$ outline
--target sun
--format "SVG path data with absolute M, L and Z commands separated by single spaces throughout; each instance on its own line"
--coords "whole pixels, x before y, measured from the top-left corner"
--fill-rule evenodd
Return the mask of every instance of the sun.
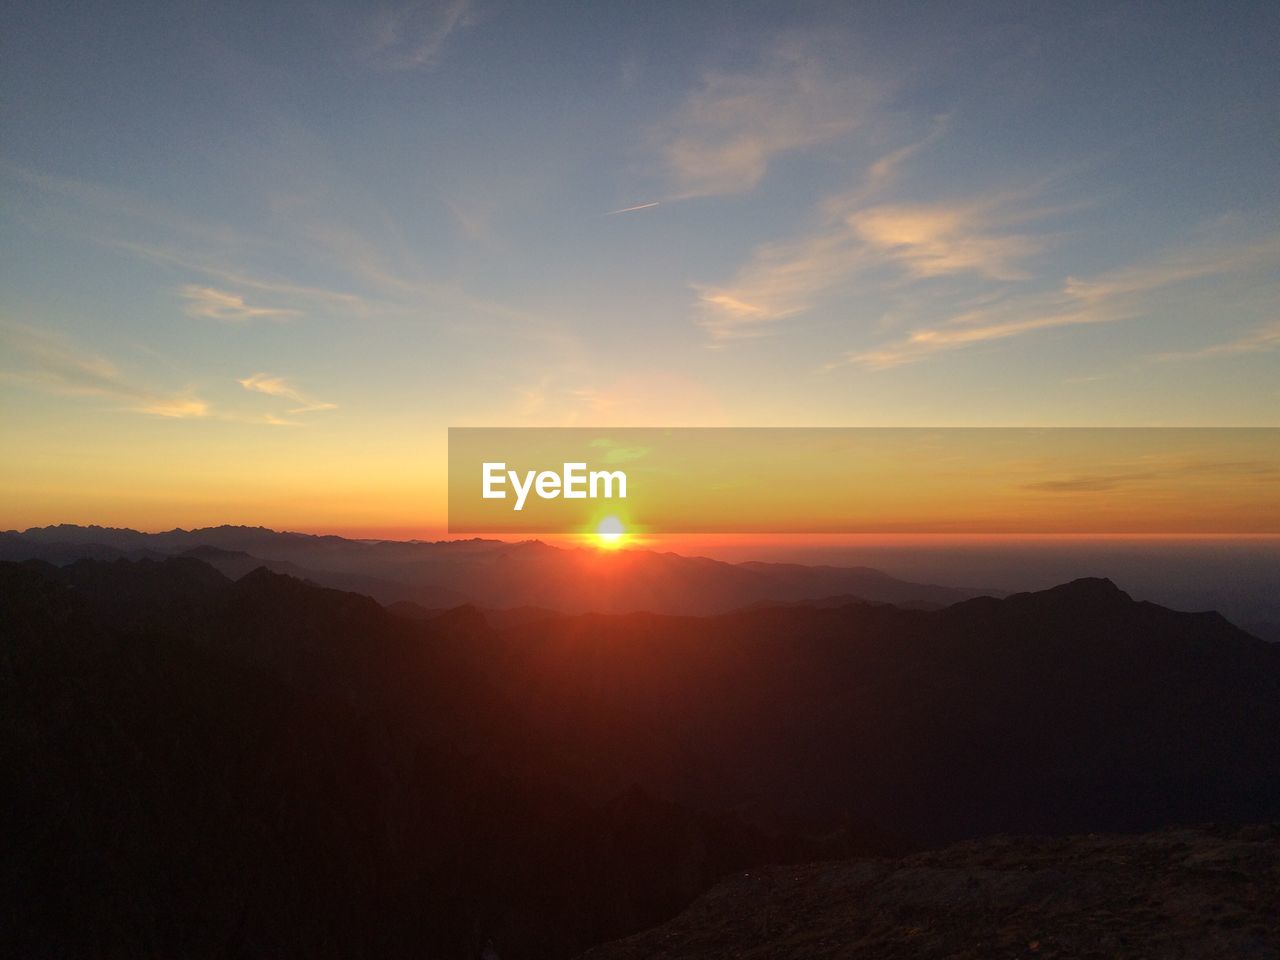
M 608 549 L 614 549 L 623 545 L 625 538 L 625 532 L 622 522 L 615 516 L 607 516 L 597 525 L 595 533 L 598 545 Z

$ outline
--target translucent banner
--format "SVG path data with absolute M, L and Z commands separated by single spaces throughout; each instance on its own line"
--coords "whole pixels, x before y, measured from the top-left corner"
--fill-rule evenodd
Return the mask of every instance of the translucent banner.
M 449 532 L 453 534 L 649 533 L 1280 533 L 1280 428 L 670 428 L 452 428 L 449 432 Z

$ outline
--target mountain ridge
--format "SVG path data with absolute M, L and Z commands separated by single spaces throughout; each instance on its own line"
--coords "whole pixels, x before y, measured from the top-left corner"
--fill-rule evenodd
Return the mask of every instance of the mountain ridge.
M 709 558 L 635 549 L 604 554 L 591 548 L 561 548 L 536 540 L 513 542 L 480 539 L 436 541 L 370 541 L 233 526 L 147 533 L 126 529 L 63 525 L 0 533 L 0 560 L 45 559 L 63 563 L 81 556 L 103 559 L 153 557 L 203 551 L 203 556 L 226 572 L 241 575 L 254 567 L 253 561 L 335 588 L 367 593 L 385 604 L 407 601 L 433 609 L 471 602 L 486 608 L 545 607 L 569 612 L 649 610 L 700 615 L 723 612 L 758 601 L 793 602 L 846 593 L 874 602 L 908 602 L 940 606 L 989 591 L 907 582 L 869 567 L 810 566 L 756 562 L 734 564 Z

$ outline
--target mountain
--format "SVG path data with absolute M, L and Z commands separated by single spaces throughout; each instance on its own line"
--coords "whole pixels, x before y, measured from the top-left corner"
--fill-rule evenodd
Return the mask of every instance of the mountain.
M 1253 635 L 1265 640 L 1272 642 L 1280 642 L 1280 623 L 1270 622 L 1255 622 L 1244 625 L 1246 630 Z
M 6 915 L 0 949 L 12 956 L 258 955 L 474 957 L 488 939 L 520 947 L 508 956 L 561 957 L 671 915 L 723 872 L 758 862 L 823 854 L 823 845 L 765 835 L 729 815 L 690 810 L 634 787 L 601 803 L 558 785 L 517 781 L 485 752 L 507 725 L 470 644 L 484 623 L 464 609 L 420 625 L 388 613 L 367 597 L 329 590 L 259 568 L 234 583 L 198 560 L 172 557 L 164 561 L 0 564 L 0 747 L 6 838 L 0 885 Z
M 261 565 L 335 588 L 365 593 L 385 604 L 406 601 L 434 609 L 470 602 L 486 608 L 541 607 L 570 613 L 646 611 L 697 615 L 725 612 L 758 602 L 797 602 L 840 594 L 880 602 L 942 606 L 990 591 L 911 583 L 870 568 L 756 563 L 732 564 L 714 560 L 637 549 L 604 554 L 594 549 L 561 549 L 536 541 L 360 541 L 241 527 L 221 527 L 150 534 L 124 529 L 62 525 L 0 534 L 0 560 L 42 559 L 61 564 L 78 558 L 105 559 L 187 555 L 205 559 L 233 577 Z
M 532 612 L 502 619 L 469 605 L 416 618 L 392 612 L 369 598 L 258 568 L 233 581 L 193 556 L 158 560 L 0 563 L 0 788 L 10 833 L 0 879 L 10 921 L 0 933 L 11 955 L 274 954 L 473 957 L 491 937 L 503 957 L 560 958 L 666 921 L 722 876 L 763 865 L 892 854 L 990 833 L 1140 831 L 1185 822 L 1280 820 L 1280 648 L 1246 635 L 1215 614 L 1183 614 L 1133 600 L 1107 580 L 1081 580 L 1039 593 L 967 600 L 937 611 L 868 604 L 772 606 L 707 617 Z
M 395 581 L 363 575 L 358 572 L 340 570 L 314 571 L 287 560 L 265 560 L 241 550 L 231 550 L 205 545 L 183 551 L 178 556 L 199 559 L 213 566 L 230 579 L 237 579 L 261 567 L 331 588 L 364 594 L 388 605 L 402 603 L 418 606 L 428 602 L 437 608 L 456 606 L 467 602 L 467 598 L 453 590 L 422 584 L 415 588 Z M 403 599 L 409 595 L 416 599 Z
M 214 568 L 231 580 L 237 580 L 256 569 L 264 567 L 274 572 L 289 575 L 299 579 L 310 579 L 306 570 L 288 561 L 272 560 L 263 560 L 244 551 L 232 550 L 206 545 L 202 545 L 184 551 L 177 556 L 199 560 Z
M 1280 809 L 1280 750 L 1271 734 L 1280 720 L 1280 648 L 1246 635 L 1215 614 L 1185 614 L 1133 600 L 1107 580 L 1082 580 L 1039 593 L 969 600 L 935 612 L 856 603 L 838 608 L 774 606 L 704 619 L 648 615 L 563 617 L 508 629 L 489 670 L 524 723 L 509 764 L 552 752 L 574 782 L 606 792 L 630 777 L 677 801 L 716 808 L 760 808 L 932 843 L 1000 831 L 1140 830 L 1182 820 L 1259 818 Z
M 588 951 L 580 960 L 717 960 L 724 957 L 765 957 L 782 960 L 840 957 L 849 960 L 934 960 L 994 957 L 1070 958 L 1093 957 L 1177 957 L 1192 960 L 1280 956 L 1280 928 L 1275 924 L 1274 905 L 1280 901 L 1280 826 L 1180 829 L 1139 836 L 1081 836 L 1058 839 L 998 838 L 901 858 L 765 868 L 738 873 L 720 883 L 678 917 L 650 931 Z

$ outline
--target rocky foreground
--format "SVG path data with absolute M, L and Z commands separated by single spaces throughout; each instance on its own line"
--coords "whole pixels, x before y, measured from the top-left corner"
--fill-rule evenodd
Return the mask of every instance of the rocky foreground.
M 668 924 L 589 951 L 581 960 L 656 960 L 660 958 L 876 958 L 1074 958 L 1280 958 L 1280 825 L 1243 827 L 1178 829 L 1137 836 L 1088 836 L 1060 839 L 993 838 L 894 860 L 860 860 L 750 871 L 726 878 Z

